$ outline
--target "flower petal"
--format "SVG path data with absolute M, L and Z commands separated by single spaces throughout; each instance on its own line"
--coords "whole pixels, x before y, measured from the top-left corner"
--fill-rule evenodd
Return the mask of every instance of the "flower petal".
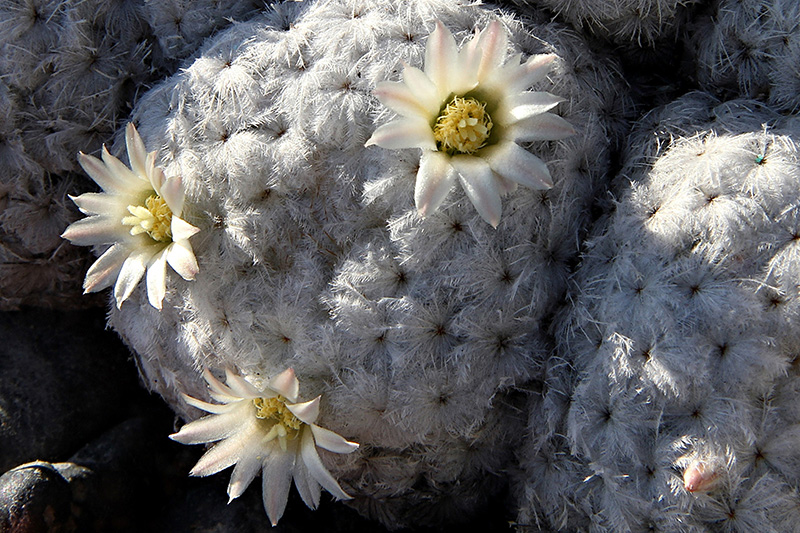
M 171 243 L 168 247 L 168 251 L 166 255 L 166 259 L 170 266 L 185 280 L 192 280 L 199 271 L 199 268 L 191 245 L 188 240 L 182 240 Z
M 502 208 L 500 194 L 492 170 L 487 162 L 478 157 L 466 155 L 458 155 L 451 158 L 451 163 L 457 172 L 463 188 L 478 212 L 483 219 L 495 228 L 499 224 Z
M 127 205 L 119 196 L 105 193 L 84 193 L 76 197 L 69 194 L 69 197 L 77 206 L 81 212 L 87 215 L 94 215 L 99 214 L 116 217 L 121 213 L 125 213 Z M 120 220 L 123 216 L 119 216 Z
M 554 185 L 549 171 L 546 165 L 541 159 L 511 141 L 505 141 L 481 151 L 481 157 L 487 161 L 492 170 L 501 176 L 514 182 L 536 189 L 548 189 Z
M 146 165 L 146 176 L 144 179 L 148 180 L 148 181 L 156 193 L 156 194 L 161 195 L 161 189 L 166 179 L 162 168 L 155 165 L 156 152 L 154 151 L 147 154 Z
M 70 224 L 62 234 L 61 237 L 69 240 L 75 245 L 82 246 L 86 246 L 102 244 L 112 244 L 126 239 L 129 233 L 119 220 L 114 219 L 104 215 L 93 215 L 79 220 Z
M 452 82 L 451 70 L 458 67 L 458 50 L 453 34 L 438 20 L 436 28 L 430 35 L 426 44 L 424 71 L 430 80 L 435 84 L 439 91 L 439 100 L 443 99 L 450 94 Z
M 113 285 L 130 251 L 127 247 L 118 242 L 106 250 L 92 265 L 88 270 L 83 285 L 85 293 L 97 292 Z
M 212 392 L 211 393 L 212 397 L 217 398 L 224 398 L 220 400 L 217 400 L 225 403 L 229 403 L 233 401 L 239 401 L 243 399 L 236 396 L 230 387 L 218 380 L 207 367 L 203 372 L 203 376 Z
M 436 150 L 436 144 L 432 130 L 428 121 L 420 118 L 399 118 L 377 128 L 364 146 L 376 145 L 389 149 L 418 148 L 430 150 Z
M 183 188 L 182 179 L 180 176 L 175 176 L 170 178 L 165 179 L 161 185 L 160 190 L 160 194 L 167 204 L 174 215 L 180 216 L 182 212 L 185 197 Z
M 284 512 L 287 502 L 292 479 L 292 473 L 295 461 L 295 453 L 276 451 L 272 453 L 263 459 L 262 482 L 262 494 L 264 507 L 273 526 L 277 525 Z
M 337 499 L 351 499 L 351 497 L 343 491 L 337 482 L 324 466 L 316 450 L 313 434 L 308 428 L 303 428 L 302 432 L 301 447 L 301 457 L 303 461 L 308 469 L 310 475 L 323 487 Z
M 348 454 L 353 452 L 359 447 L 358 443 L 347 441 L 340 435 L 332 431 L 313 424 L 310 425 L 315 441 L 316 445 L 320 447 L 335 453 Z
M 188 239 L 200 231 L 200 229 L 190 224 L 184 220 L 173 214 L 171 221 L 171 230 L 173 241 L 180 241 Z
M 305 464 L 302 460 L 296 460 L 294 470 L 294 482 L 299 494 L 304 502 L 310 509 L 314 510 L 318 507 L 321 493 L 321 487 L 317 481 L 312 478 Z
M 226 380 L 226 385 L 228 386 L 235 396 L 246 399 L 254 399 L 262 397 L 262 393 L 258 389 L 245 379 L 230 368 L 225 368 Z
M 450 74 L 455 77 L 451 83 L 451 92 L 458 94 L 464 94 L 477 86 L 478 82 L 478 71 L 480 67 L 483 52 L 480 46 L 480 31 L 459 51 L 458 58 L 458 68 Z
M 442 103 L 439 96 L 439 92 L 437 87 L 423 71 L 415 67 L 405 64 L 403 72 L 403 82 L 412 92 L 419 101 L 420 104 L 426 111 L 431 118 L 437 116 Z
M 577 133 L 571 124 L 561 117 L 555 114 L 549 112 L 533 116 L 515 123 L 507 127 L 504 133 L 505 137 L 510 140 L 520 142 L 524 142 L 546 140 L 558 140 L 566 138 Z
M 529 91 L 507 98 L 500 104 L 500 108 L 493 116 L 500 125 L 510 125 L 518 121 L 526 119 L 532 116 L 547 112 L 559 103 L 564 99 L 546 92 Z
M 291 367 L 285 370 L 271 379 L 268 385 L 270 388 L 286 398 L 291 402 L 296 402 L 299 394 L 299 382 L 294 371 Z
M 120 271 L 115 285 L 114 294 L 118 309 L 122 304 L 131 294 L 145 273 L 147 264 L 150 259 L 158 250 L 153 247 L 134 249 L 123 264 Z
M 190 475 L 201 477 L 212 475 L 231 466 L 243 458 L 246 454 L 258 455 L 262 450 L 260 443 L 261 432 L 254 431 L 251 424 L 243 429 L 240 424 L 240 429 L 229 437 L 219 442 L 207 451 L 190 471 Z
M 248 487 L 262 468 L 263 461 L 263 457 L 258 454 L 252 453 L 248 454 L 244 454 L 241 458 L 235 465 L 228 485 L 227 492 L 229 499 L 229 503 L 240 496 Z
M 103 146 L 101 154 L 103 162 L 108 169 L 109 173 L 116 177 L 118 183 L 124 184 L 127 190 L 136 190 L 148 188 L 149 184 L 144 179 L 144 177 L 139 177 L 117 158 L 109 153 L 106 147 Z
M 419 118 L 427 120 L 431 119 L 438 111 L 438 107 L 434 111 L 428 106 L 426 106 L 424 101 L 411 89 L 407 83 L 401 82 L 382 82 L 378 83 L 373 93 L 382 103 L 400 115 L 411 118 Z
M 319 415 L 319 405 L 321 396 L 319 396 L 314 399 L 307 402 L 291 404 L 286 404 L 286 406 L 298 419 L 307 424 L 313 424 L 317 419 Z
M 147 175 L 146 166 L 146 161 L 147 153 L 143 142 L 132 121 L 126 128 L 126 144 L 128 156 L 131 166 L 132 171 L 142 179 L 146 179 Z
M 127 192 L 131 190 L 131 184 L 126 182 L 123 177 L 114 173 L 109 167 L 96 157 L 82 153 L 77 154 L 79 163 L 86 172 L 104 191 L 116 193 Z
M 240 410 L 221 414 L 212 414 L 193 421 L 186 424 L 177 432 L 169 436 L 170 439 L 183 444 L 194 444 L 214 442 L 227 438 L 236 433 L 241 429 L 243 420 L 243 414 L 247 415 Z
M 480 34 L 480 46 L 483 52 L 481 56 L 481 61 L 477 71 L 477 78 L 479 83 L 489 77 L 502 63 L 507 53 L 508 39 L 507 33 L 498 20 L 493 20 L 485 30 Z
M 416 177 L 415 194 L 415 204 L 420 215 L 424 216 L 437 210 L 451 189 L 456 177 L 455 171 L 450 163 L 450 158 L 447 154 L 437 151 L 424 150 L 420 162 L 420 167 Z
M 531 55 L 524 64 L 519 64 L 519 55 L 507 61 L 505 65 L 496 71 L 491 79 L 486 81 L 492 90 L 502 89 L 507 94 L 516 94 L 527 90 L 545 77 L 552 67 L 552 63 L 558 57 L 552 54 Z
M 146 282 L 148 298 L 150 305 L 157 309 L 161 310 L 166 291 L 166 253 L 169 248 L 168 246 L 156 254 L 150 260 L 146 268 Z
M 206 402 L 184 394 L 182 394 L 183 399 L 187 404 L 212 414 L 221 414 L 229 412 L 238 406 L 240 402 L 216 404 Z

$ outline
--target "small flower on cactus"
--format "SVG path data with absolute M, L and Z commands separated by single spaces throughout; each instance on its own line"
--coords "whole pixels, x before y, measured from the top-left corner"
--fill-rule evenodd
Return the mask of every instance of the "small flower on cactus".
M 161 309 L 166 292 L 166 267 L 168 263 L 185 280 L 193 280 L 199 269 L 189 238 L 200 230 L 181 218 L 184 204 L 184 192 L 181 177 L 166 178 L 162 169 L 155 165 L 156 152 L 147 153 L 143 142 L 133 124 L 127 124 L 126 140 L 130 169 L 103 147 L 102 161 L 92 156 L 80 153 L 79 162 L 92 179 L 103 189 L 103 193 L 87 193 L 71 198 L 87 217 L 70 225 L 61 236 L 78 245 L 111 245 L 88 270 L 84 283 L 85 292 L 96 292 L 114 284 L 114 294 L 118 308 L 129 297 L 146 272 L 147 298 L 153 307 Z
M 436 210 L 442 203 L 457 178 L 481 217 L 495 228 L 501 217 L 501 195 L 512 191 L 520 184 L 536 189 L 552 188 L 552 179 L 546 163 L 516 143 L 540 140 L 559 140 L 576 133 L 566 120 L 550 112 L 562 99 L 549 93 L 526 90 L 545 77 L 556 55 L 533 55 L 521 65 L 519 55 L 504 64 L 508 37 L 498 21 L 493 21 L 486 29 L 478 33 L 459 51 L 453 35 L 440 21 L 429 38 L 426 47 L 424 71 L 408 65 L 403 69 L 403 82 L 380 82 L 373 93 L 383 104 L 401 116 L 377 128 L 366 144 L 391 149 L 420 148 L 422 152 L 415 190 L 415 201 L 418 212 L 423 216 Z
M 272 524 L 276 525 L 284 512 L 292 478 L 303 500 L 309 508 L 314 509 L 318 506 L 322 486 L 337 499 L 350 499 L 323 464 L 316 450 L 317 446 L 336 453 L 352 453 L 359 445 L 315 424 L 319 414 L 320 396 L 308 402 L 298 403 L 299 383 L 291 367 L 271 379 L 264 390 L 260 390 L 237 374 L 226 369 L 226 383 L 221 383 L 206 369 L 204 376 L 210 388 L 210 396 L 220 404 L 207 403 L 188 396 L 183 397 L 188 404 L 212 414 L 187 424 L 169 438 L 185 444 L 194 444 L 220 441 L 202 456 L 190 473 L 195 476 L 209 476 L 235 464 L 228 487 L 230 501 L 241 495 L 258 473 L 262 472 L 262 491 L 264 507 Z

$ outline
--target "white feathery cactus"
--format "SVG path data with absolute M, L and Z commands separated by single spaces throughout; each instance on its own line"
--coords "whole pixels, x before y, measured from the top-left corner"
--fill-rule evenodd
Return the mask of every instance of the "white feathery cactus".
M 560 530 L 587 528 L 602 531 L 654 529 L 661 530 L 792 531 L 800 518 L 798 494 L 798 374 L 792 366 L 797 358 L 800 251 L 800 175 L 797 124 L 763 110 L 758 102 L 738 101 L 720 105 L 708 96 L 695 92 L 648 117 L 631 137 L 632 154 L 650 153 L 650 158 L 629 157 L 621 173 L 631 183 L 619 185 L 615 211 L 595 229 L 575 278 L 572 304 L 560 317 L 556 334 L 557 352 L 549 362 L 543 399 L 532 401 L 528 437 L 522 456 L 523 473 L 518 486 L 521 524 L 544 524 Z
M 190 284 L 169 274 L 162 312 L 145 308 L 141 287 L 110 318 L 110 322 L 137 353 L 145 381 L 188 419 L 199 416 L 183 402 L 181 392 L 200 399 L 207 394 L 197 368 L 234 368 L 257 387 L 291 365 L 302 382 L 301 398 L 323 394 L 320 420 L 328 428 L 362 445 L 353 455 L 322 458 L 357 508 L 396 527 L 425 520 L 432 515 L 449 520 L 475 510 L 506 482 L 500 472 L 510 464 L 520 425 L 518 388 L 537 375 L 549 345 L 541 325 L 563 294 L 595 193 L 605 182 L 609 150 L 619 127 L 602 117 L 622 115 L 625 98 L 611 62 L 595 57 L 581 40 L 557 24 L 523 26 L 509 14 L 468 4 L 428 0 L 410 2 L 333 0 L 283 4 L 216 37 L 184 70 L 143 97 L 132 116 L 148 150 L 157 150 L 166 176 L 182 176 L 186 194 L 184 217 L 202 230 L 192 240 L 200 271 Z M 419 149 L 389 150 L 363 144 L 392 115 L 372 93 L 379 82 L 400 80 L 403 63 L 422 68 L 427 40 L 439 19 L 461 46 L 496 19 L 509 39 L 502 52 L 510 62 L 514 55 L 556 54 L 549 75 L 531 87 L 566 99 L 556 109 L 579 133 L 561 141 L 519 142 L 547 164 L 554 186 L 545 192 L 522 187 L 502 197 L 503 215 L 496 230 L 482 220 L 461 188 L 453 188 L 436 211 L 420 217 L 414 205 L 414 184 L 420 157 Z

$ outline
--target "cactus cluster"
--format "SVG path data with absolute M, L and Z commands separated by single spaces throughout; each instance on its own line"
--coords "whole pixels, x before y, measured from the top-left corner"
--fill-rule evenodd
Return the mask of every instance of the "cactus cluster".
M 520 523 L 568 530 L 627 531 L 791 531 L 799 519 L 797 438 L 800 427 L 797 363 L 800 248 L 800 173 L 796 123 L 768 110 L 759 102 L 743 100 L 720 103 L 705 93 L 692 93 L 649 115 L 630 137 L 628 154 L 617 183 L 615 208 L 593 231 L 574 279 L 570 305 L 557 320 L 555 352 L 548 362 L 544 394 L 532 401 L 527 440 L 521 456 Z

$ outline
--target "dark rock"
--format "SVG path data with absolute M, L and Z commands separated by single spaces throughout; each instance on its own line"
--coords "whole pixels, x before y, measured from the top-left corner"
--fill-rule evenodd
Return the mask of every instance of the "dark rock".
M 128 396 L 139 391 L 133 367 L 128 361 L 128 352 L 116 336 L 105 330 L 105 314 L 99 310 L 76 311 L 69 313 L 37 309 L 0 313 L 0 404 L 0 472 L 34 459 L 63 460 L 114 423 L 129 417 L 126 408 Z
M 0 476 L 0 530 L 4 533 L 55 533 L 75 531 L 76 527 L 72 520 L 71 507 L 72 496 L 69 484 L 52 464 L 41 462 L 33 462 L 15 468 Z

